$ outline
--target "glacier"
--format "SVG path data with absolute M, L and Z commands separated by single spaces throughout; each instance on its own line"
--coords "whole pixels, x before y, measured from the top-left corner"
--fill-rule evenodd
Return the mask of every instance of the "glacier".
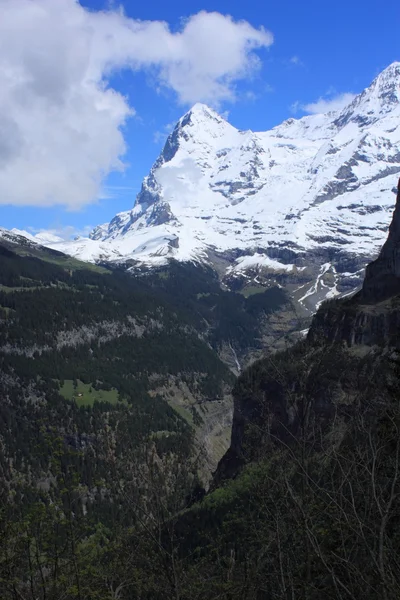
M 393 63 L 377 76 L 370 86 L 341 111 L 289 119 L 267 132 L 240 131 L 212 109 L 203 104 L 197 104 L 179 120 L 143 184 L 132 209 L 118 214 L 109 223 L 96 227 L 87 238 L 64 241 L 43 238 L 40 243 L 87 261 L 127 264 L 131 269 L 164 265 L 170 260 L 199 262 L 213 265 L 218 271 L 223 283 L 234 288 L 250 285 L 283 285 L 306 310 L 313 311 L 324 299 L 352 292 L 361 282 L 366 264 L 376 256 L 386 237 L 395 199 L 397 177 L 400 172 L 400 63 Z

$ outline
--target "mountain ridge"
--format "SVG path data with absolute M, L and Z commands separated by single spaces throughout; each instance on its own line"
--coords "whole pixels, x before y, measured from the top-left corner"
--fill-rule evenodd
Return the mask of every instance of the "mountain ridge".
M 231 446 L 220 462 L 215 475 L 215 482 L 218 486 L 224 479 L 234 477 L 248 462 L 257 462 L 266 450 L 278 444 L 289 445 L 296 444 L 308 426 L 310 439 L 320 427 L 321 435 L 332 435 L 336 419 L 350 424 L 363 401 L 368 407 L 375 385 L 383 394 L 390 395 L 396 388 L 399 375 L 398 369 L 400 320 L 400 182 L 399 178 L 396 203 L 387 238 L 376 260 L 368 265 L 361 290 L 350 298 L 335 299 L 322 305 L 314 316 L 307 337 L 282 352 L 270 354 L 255 362 L 239 377 L 233 390 L 234 406 Z
M 267 287 L 278 283 L 284 286 L 303 311 L 314 312 L 323 300 L 350 293 L 361 285 L 365 266 L 377 255 L 387 233 L 387 214 L 393 209 L 393 175 L 400 173 L 400 63 L 393 63 L 377 76 L 370 86 L 341 111 L 287 120 L 266 132 L 239 131 L 207 105 L 197 104 L 179 120 L 149 174 L 145 177 L 133 209 L 118 214 L 108 223 L 96 227 L 88 237 L 66 242 L 40 242 L 85 261 L 123 263 L 132 268 L 149 268 L 162 265 L 170 260 L 201 262 L 215 267 L 224 285 L 237 289 L 252 285 Z
M 400 187 L 388 237 L 377 259 L 368 266 L 363 288 L 351 298 L 335 299 L 322 305 L 314 317 L 308 337 L 281 352 L 267 354 L 239 375 L 234 388 L 234 415 L 230 448 L 218 465 L 211 493 L 180 516 L 177 529 L 181 535 L 177 552 L 184 562 L 183 577 L 191 582 L 197 575 L 202 593 L 195 597 L 264 598 L 353 599 L 396 600 L 400 591 L 399 546 L 400 472 L 399 404 L 400 368 L 399 343 L 400 319 Z M 191 577 L 186 576 L 192 566 Z
M 400 183 L 389 236 L 377 259 L 368 265 L 362 289 L 350 298 L 333 299 L 319 307 L 308 336 L 282 352 L 270 352 L 239 374 L 234 387 L 234 417 L 230 448 L 219 463 L 211 491 L 205 495 L 198 474 L 199 455 L 193 429 L 201 430 L 201 442 L 210 442 L 210 430 L 223 415 L 220 404 L 233 377 L 214 351 L 223 346 L 236 349 L 256 344 L 261 322 L 288 301 L 282 287 L 297 287 L 305 302 L 310 289 L 310 267 L 303 267 L 293 245 L 284 244 L 275 256 L 259 247 L 252 256 L 232 248 L 229 255 L 209 254 L 222 274 L 238 263 L 248 270 L 254 257 L 284 265 L 297 264 L 297 271 L 282 272 L 276 288 L 247 296 L 222 289 L 214 269 L 176 261 L 135 276 L 117 268 L 103 269 L 74 260 L 15 233 L 0 230 L 0 323 L 4 344 L 0 349 L 1 372 L 0 501 L 0 596 L 9 599 L 42 597 L 49 600 L 85 598 L 206 600 L 210 598 L 254 600 L 278 598 L 398 600 L 400 592 L 400 435 L 399 391 L 400 387 Z M 331 267 L 335 260 L 342 269 L 352 261 L 351 255 L 334 255 L 332 246 L 305 252 L 304 261 L 316 260 L 316 285 L 323 292 L 338 285 Z M 178 404 L 180 391 L 192 390 L 188 405 Z M 184 418 L 178 408 L 193 408 L 192 419 Z M 393 174 L 386 176 L 389 196 L 394 184 Z M 229 271 L 231 288 L 241 283 Z M 218 452 L 226 440 L 219 432 Z M 170 218 L 165 206 L 158 218 Z M 252 281 L 264 276 L 259 270 Z

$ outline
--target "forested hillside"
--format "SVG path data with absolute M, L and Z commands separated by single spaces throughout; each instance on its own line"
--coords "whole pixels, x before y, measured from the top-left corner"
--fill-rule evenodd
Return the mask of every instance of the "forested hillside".
M 229 367 L 236 373 L 240 362 L 262 349 L 264 342 L 261 330 L 268 330 L 269 316 L 288 304 L 286 296 L 278 287 L 247 297 L 221 289 L 216 273 L 210 269 L 174 263 L 157 271 L 134 276 L 122 270 L 108 270 L 76 261 L 57 252 L 32 245 L 21 237 L 18 245 L 3 240 L 1 246 L 0 297 L 0 360 L 4 371 L 11 370 L 26 383 L 39 378 L 59 388 L 60 393 L 70 399 L 75 394 L 79 403 L 89 405 L 98 399 L 143 401 L 149 397 L 161 396 L 192 425 L 204 425 L 204 435 L 211 440 L 207 452 L 212 463 L 219 459 L 227 446 L 232 408 L 230 390 L 234 377 Z M 221 437 L 213 448 L 214 436 Z M 216 420 L 226 424 L 221 428 Z M 292 328 L 299 326 L 295 320 Z
M 397 204 L 388 238 L 378 259 L 368 267 L 363 289 L 353 297 L 327 303 L 317 312 L 307 339 L 280 353 L 270 355 L 255 363 L 238 378 L 233 391 L 235 404 L 231 446 L 219 465 L 211 494 L 180 516 L 177 549 L 181 571 L 181 598 L 302 599 L 317 600 L 321 598 L 343 599 L 394 600 L 400 596 L 400 386 L 399 325 L 400 183 Z
M 1 517 L 0 590 L 6 600 L 102 599 L 257 600 L 271 599 L 394 600 L 400 596 L 400 410 L 399 303 L 400 193 L 388 240 L 379 258 L 369 267 L 363 288 L 356 296 L 324 304 L 316 315 L 307 338 L 278 353 L 269 352 L 235 378 L 221 358 L 224 344 L 239 354 L 261 346 L 258 327 L 287 302 L 278 288 L 248 298 L 221 290 L 214 272 L 172 263 L 167 269 L 135 277 L 122 271 L 92 270 L 61 255 L 22 256 L 20 249 L 3 246 L 1 381 Z M 233 385 L 234 414 L 230 447 L 219 464 L 208 494 L 202 480 L 213 406 L 223 400 Z M 193 400 L 190 411 L 175 398 L 185 389 Z
M 220 357 L 227 346 L 236 358 L 263 347 L 258 325 L 288 301 L 278 287 L 248 298 L 221 289 L 216 275 L 211 270 L 172 264 L 148 275 L 133 276 L 124 271 L 89 265 L 19 239 L 18 243 L 3 239 L 0 245 L 0 447 L 1 510 L 0 515 L 0 598 L 121 598 L 122 590 L 143 589 L 138 597 L 151 598 L 154 592 L 145 564 L 136 564 L 134 577 L 124 560 L 131 555 L 130 544 L 144 545 L 140 560 L 147 561 L 154 551 L 153 524 L 165 526 L 170 518 L 202 495 L 213 464 L 222 455 L 229 441 L 231 401 L 230 391 L 236 377 Z M 115 570 L 117 563 L 124 564 L 129 580 L 122 585 Z

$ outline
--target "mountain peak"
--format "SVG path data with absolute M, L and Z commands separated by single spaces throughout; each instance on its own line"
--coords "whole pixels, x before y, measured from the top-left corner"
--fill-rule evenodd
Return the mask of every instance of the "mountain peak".
M 167 138 L 161 157 L 155 164 L 157 169 L 162 162 L 169 162 L 175 155 L 179 147 L 183 144 L 193 143 L 197 145 L 201 143 L 214 145 L 216 139 L 217 140 L 225 137 L 227 133 L 237 132 L 238 131 L 214 110 L 206 105 L 201 103 L 196 103 L 191 109 L 180 118 L 171 134 Z
M 394 61 L 379 74 L 376 79 L 383 78 L 392 78 L 399 77 L 400 75 L 400 62 L 398 61 Z
M 156 266 L 174 259 L 180 261 L 202 261 L 216 266 L 228 283 L 239 286 L 255 277 L 258 281 L 287 282 L 302 310 L 311 310 L 326 298 L 350 292 L 361 283 L 361 274 L 365 264 L 375 257 L 384 240 L 395 198 L 392 192 L 395 177 L 400 175 L 400 104 L 397 100 L 400 64 L 394 62 L 371 85 L 340 113 L 308 116 L 286 122 L 270 131 L 256 132 L 238 130 L 207 105 L 198 102 L 178 121 L 159 156 L 144 180 L 133 209 L 117 215 L 109 224 L 96 229 L 89 240 L 53 246 L 83 258 L 114 261 Z
M 367 89 L 370 93 L 376 91 L 379 98 L 385 102 L 394 103 L 400 103 L 400 62 L 394 62 L 381 72 L 374 80 L 369 88 Z
M 191 127 L 198 125 L 203 129 L 204 125 L 207 129 L 212 129 L 219 126 L 225 127 L 228 123 L 219 113 L 205 104 L 201 103 L 196 103 L 189 111 L 185 113 L 177 123 L 176 128 L 184 128 L 188 126 Z
M 373 81 L 370 86 L 361 93 L 355 97 L 353 101 L 346 107 L 335 121 L 335 125 L 341 128 L 351 122 L 355 122 L 361 128 L 372 124 L 381 118 L 395 110 L 400 106 L 400 62 L 394 62 L 379 74 Z
M 207 105 L 203 103 L 195 103 L 192 107 L 181 119 L 182 122 L 185 118 L 189 116 L 193 118 L 200 119 L 208 119 L 219 120 L 223 121 L 224 120 L 215 110 L 211 108 Z

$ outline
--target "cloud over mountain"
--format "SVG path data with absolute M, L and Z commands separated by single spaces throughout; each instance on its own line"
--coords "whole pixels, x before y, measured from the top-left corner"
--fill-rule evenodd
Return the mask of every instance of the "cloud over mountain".
M 350 92 L 346 92 L 335 95 L 331 95 L 326 97 L 320 97 L 317 101 L 301 106 L 303 111 L 309 114 L 323 114 L 334 111 L 338 111 L 342 109 L 352 102 L 356 95 Z
M 200 12 L 183 21 L 178 31 L 171 31 L 167 23 L 158 21 L 139 21 L 128 18 L 120 9 L 98 12 L 86 10 L 75 0 L 0 0 L 0 204 L 47 206 L 60 204 L 74 210 L 96 200 L 101 190 L 101 183 L 110 171 L 124 168 L 122 158 L 126 149 L 122 128 L 127 119 L 135 112 L 125 97 L 109 85 L 108 78 L 118 69 L 151 70 L 158 86 L 170 89 L 176 94 L 177 101 L 184 104 L 203 99 L 214 105 L 235 98 L 235 82 L 252 74 L 260 64 L 254 49 L 268 46 L 273 42 L 271 33 L 217 13 Z

